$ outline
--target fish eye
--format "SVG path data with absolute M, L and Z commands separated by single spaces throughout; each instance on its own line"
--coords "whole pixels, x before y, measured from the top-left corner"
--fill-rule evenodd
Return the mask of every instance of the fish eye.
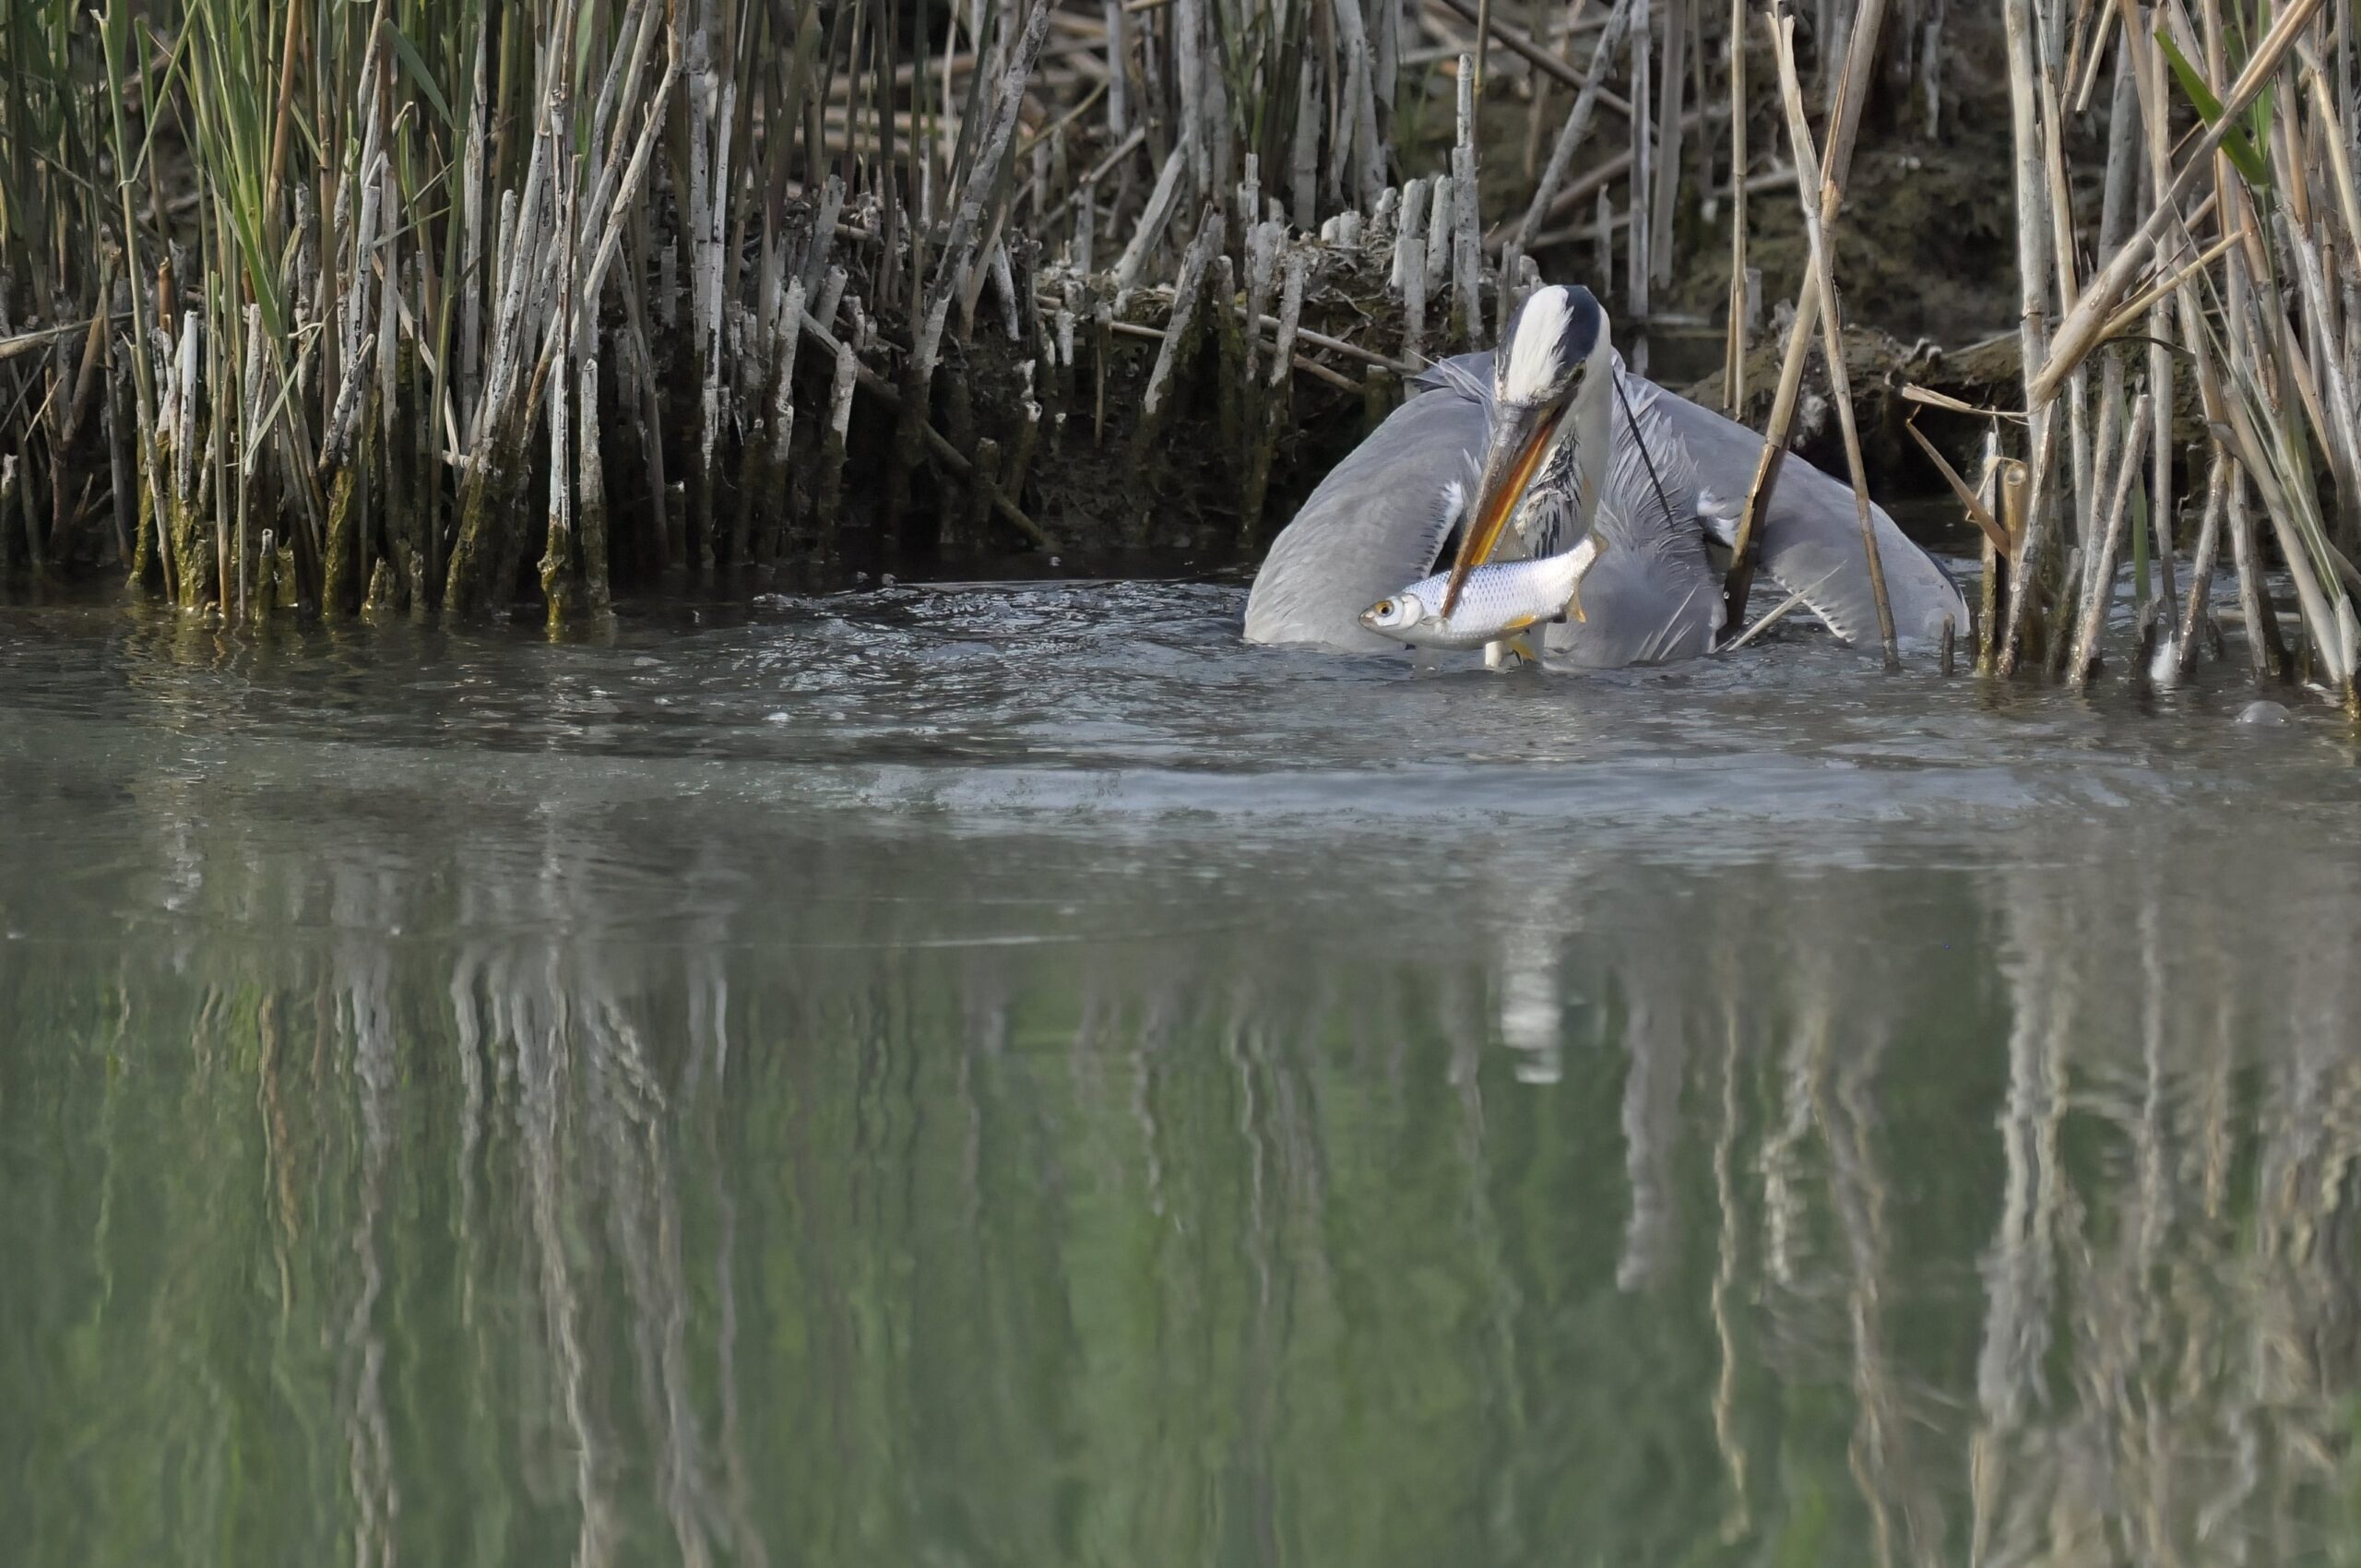
M 1380 600 L 1374 608 L 1374 613 L 1381 617 L 1390 617 L 1394 613 L 1395 606 L 1394 600 L 1388 599 Z

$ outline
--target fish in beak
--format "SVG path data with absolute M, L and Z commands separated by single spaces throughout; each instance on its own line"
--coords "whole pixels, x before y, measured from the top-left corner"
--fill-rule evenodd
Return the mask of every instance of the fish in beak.
M 1498 406 L 1477 487 L 1477 499 L 1446 586 L 1442 613 L 1451 614 L 1471 572 L 1489 559 L 1510 518 L 1513 516 L 1553 445 L 1567 407 L 1562 403 L 1536 407 Z

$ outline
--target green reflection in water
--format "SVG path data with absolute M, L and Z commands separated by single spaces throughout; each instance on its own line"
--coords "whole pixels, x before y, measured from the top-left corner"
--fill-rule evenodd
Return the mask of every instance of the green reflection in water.
M 389 627 L 248 643 L 156 615 L 0 619 L 0 1563 L 2186 1563 L 2355 1561 L 2353 1198 L 2361 1119 L 2350 736 L 2239 733 L 2226 687 L 2153 721 L 2126 704 L 1994 703 L 1965 683 L 1887 682 L 1822 648 L 1622 681 L 1454 683 L 1240 650 L 1234 590 L 1129 586 L 833 600 L 719 629 L 690 613 L 565 647 Z
M 149 798 L 126 810 L 152 837 L 91 893 L 57 860 L 54 925 L 30 924 L 21 844 L 0 964 L 0 1514 L 23 1562 L 1324 1563 L 2349 1561 L 2355 1343 L 2349 1260 L 2361 1082 L 2352 1053 L 2351 861 L 2117 826 L 2031 846 L 2017 869 L 1671 869 L 1602 856 L 1501 921 L 1422 899 L 1437 852 L 1400 842 L 1242 846 L 1216 877 L 1197 843 L 919 830 L 676 844 L 626 820 L 556 827 L 499 815 L 437 849 L 368 826 L 299 855 L 274 848 L 275 802 L 210 829 Z M 145 912 L 119 931 L 73 918 L 98 906 Z

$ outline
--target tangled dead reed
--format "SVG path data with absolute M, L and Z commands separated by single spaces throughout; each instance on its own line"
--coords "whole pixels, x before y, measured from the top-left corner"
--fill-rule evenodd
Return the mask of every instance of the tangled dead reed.
M 2177 679 L 2220 618 L 2207 593 L 2226 539 L 2253 671 L 2349 693 L 2361 646 L 2352 558 L 2361 536 L 2361 248 L 2355 19 L 2325 0 L 2002 0 L 1999 27 L 1935 0 L 1817 0 L 1782 15 L 1703 0 L 1057 0 L 941 6 L 791 0 L 107 1 L 32 0 L 0 25 L 0 549 L 36 572 L 113 563 L 190 612 L 492 612 L 535 592 L 558 624 L 670 568 L 735 569 L 836 554 L 848 528 L 905 547 L 1169 542 L 1176 503 L 1207 540 L 1252 547 L 1427 356 L 1483 344 L 1544 272 L 1600 286 L 1637 362 L 1689 273 L 1726 268 L 1725 401 L 1744 409 L 1765 273 L 1798 283 L 1778 350 L 1756 509 L 1800 417 L 1814 354 L 1849 411 L 1839 325 L 1850 172 L 1862 127 L 1940 143 L 2005 102 L 2011 148 L 2023 396 L 1999 411 L 1915 388 L 1949 425 L 1932 450 L 1988 539 L 1982 668 L 2087 676 L 2127 558 L 2151 674 Z M 1798 189 L 1810 255 L 1762 255 L 1759 195 Z M 2283 632 L 2264 575 L 2284 565 L 2297 613 Z M 1979 77 L 1975 38 L 1998 30 L 2005 68 Z M 1846 422 L 1848 469 L 1862 488 L 1861 433 Z M 1960 445 L 1988 426 L 1981 472 Z

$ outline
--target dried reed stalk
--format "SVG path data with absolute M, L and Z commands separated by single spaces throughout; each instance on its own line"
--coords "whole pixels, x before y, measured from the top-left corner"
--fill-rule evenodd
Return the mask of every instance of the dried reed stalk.
M 1734 537 L 1726 602 L 1726 624 L 1742 624 L 1751 583 L 1753 553 L 1788 437 L 1821 305 L 1821 289 L 1817 267 L 1808 261 L 1762 451 Z M 1853 30 L 1825 149 L 1821 184 L 1822 222 L 1833 222 L 1847 179 L 1859 125 L 1860 106 L 1867 99 L 1886 0 L 1862 0 L 1859 17 Z M 1775 32 L 1777 14 L 1772 11 L 1765 18 Z
M 1818 281 L 1823 352 L 1831 380 L 1832 397 L 1837 408 L 1869 579 L 1876 606 L 1884 663 L 1889 673 L 1900 670 L 1896 634 L 1877 539 L 1845 362 L 1833 276 L 1833 255 L 1826 235 L 1827 219 L 1839 206 L 1835 193 L 1824 185 L 1821 163 L 1806 118 L 1802 90 L 1796 73 L 1792 42 L 1793 18 L 1775 18 L 1773 35 L 1793 159 L 1810 255 L 1810 271 Z

